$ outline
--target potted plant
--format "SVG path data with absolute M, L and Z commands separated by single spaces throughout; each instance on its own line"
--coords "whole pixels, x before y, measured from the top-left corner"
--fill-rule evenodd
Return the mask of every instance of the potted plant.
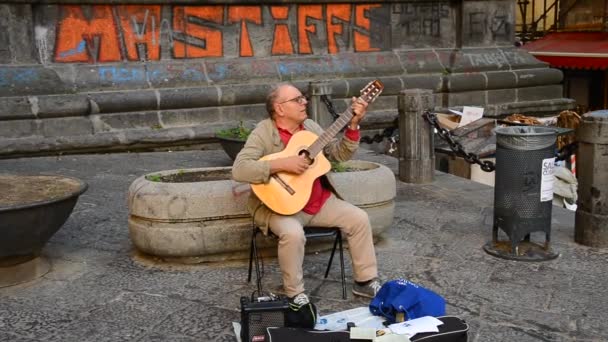
M 224 150 L 233 161 L 239 152 L 243 147 L 252 129 L 245 126 L 242 120 L 240 120 L 238 126 L 230 128 L 220 130 L 216 132 L 215 137 L 219 140 L 220 144 Z

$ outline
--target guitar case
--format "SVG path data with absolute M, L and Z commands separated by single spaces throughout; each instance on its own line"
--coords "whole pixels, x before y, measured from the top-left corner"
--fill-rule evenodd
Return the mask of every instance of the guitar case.
M 418 333 L 409 339 L 413 342 L 468 342 L 468 334 L 469 326 L 465 321 L 458 317 L 454 316 L 441 316 L 436 318 L 440 320 L 444 323 L 438 326 L 439 332 L 425 333 Z
M 265 342 L 308 342 L 312 341 L 317 342 L 350 342 L 350 332 L 346 331 L 319 331 L 296 328 L 276 327 L 270 327 L 266 329 L 266 335 Z M 467 342 L 469 326 L 465 321 L 455 316 L 442 316 L 437 318 L 444 323 L 438 327 L 439 332 L 425 333 L 419 333 L 410 338 L 410 342 Z

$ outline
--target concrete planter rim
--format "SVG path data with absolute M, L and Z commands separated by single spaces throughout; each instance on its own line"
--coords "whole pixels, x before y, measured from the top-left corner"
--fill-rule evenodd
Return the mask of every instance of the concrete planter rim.
M 25 204 L 21 204 L 8 206 L 0 206 L 0 213 L 8 211 L 12 211 L 31 208 L 41 206 L 47 205 L 59 202 L 70 199 L 74 197 L 78 197 L 88 189 L 88 184 L 80 179 L 74 177 L 59 175 L 20 175 L 18 176 L 31 177 L 47 176 L 54 177 L 58 177 L 72 180 L 77 182 L 79 185 L 78 189 L 69 193 L 66 195 L 50 199 L 31 202 Z

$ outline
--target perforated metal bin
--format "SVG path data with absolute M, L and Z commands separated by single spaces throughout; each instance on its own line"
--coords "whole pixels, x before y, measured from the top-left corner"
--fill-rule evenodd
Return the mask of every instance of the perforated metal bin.
M 493 243 L 497 244 L 499 228 L 506 233 L 510 241 L 510 254 L 516 258 L 519 254 L 519 246 L 522 240 L 529 241 L 531 232 L 541 231 L 547 234 L 543 249 L 548 250 L 550 241 L 552 206 L 553 167 L 555 154 L 557 130 L 548 127 L 528 126 L 513 126 L 495 128 L 497 142 L 496 157 L 495 192 L 493 236 Z

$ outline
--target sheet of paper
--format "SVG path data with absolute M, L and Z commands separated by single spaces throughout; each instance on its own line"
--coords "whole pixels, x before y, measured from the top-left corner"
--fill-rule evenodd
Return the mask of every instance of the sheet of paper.
M 384 317 L 374 315 L 369 311 L 369 307 L 360 307 L 326 315 L 319 317 L 315 326 L 315 330 L 327 330 L 336 331 L 347 330 L 347 322 L 353 322 L 358 327 L 362 327 L 380 329 L 384 327 L 382 323 L 386 320 Z
M 352 327 L 350 331 L 350 338 L 351 340 L 356 339 L 373 341 L 376 337 L 376 329 L 372 328 L 368 328 Z
M 459 127 L 466 125 L 471 122 L 475 121 L 483 117 L 484 108 L 482 107 L 472 107 L 464 106 L 461 118 L 459 125 Z
M 237 342 L 241 342 L 241 327 L 240 323 L 236 322 L 232 322 L 234 331 L 237 341 Z
M 409 338 L 405 335 L 391 334 L 385 334 L 374 339 L 374 342 L 411 342 Z
M 411 337 L 418 333 L 433 332 L 437 332 L 439 331 L 437 327 L 444 323 L 434 317 L 430 316 L 424 316 L 424 317 L 393 324 L 388 327 L 396 334 L 403 334 Z

